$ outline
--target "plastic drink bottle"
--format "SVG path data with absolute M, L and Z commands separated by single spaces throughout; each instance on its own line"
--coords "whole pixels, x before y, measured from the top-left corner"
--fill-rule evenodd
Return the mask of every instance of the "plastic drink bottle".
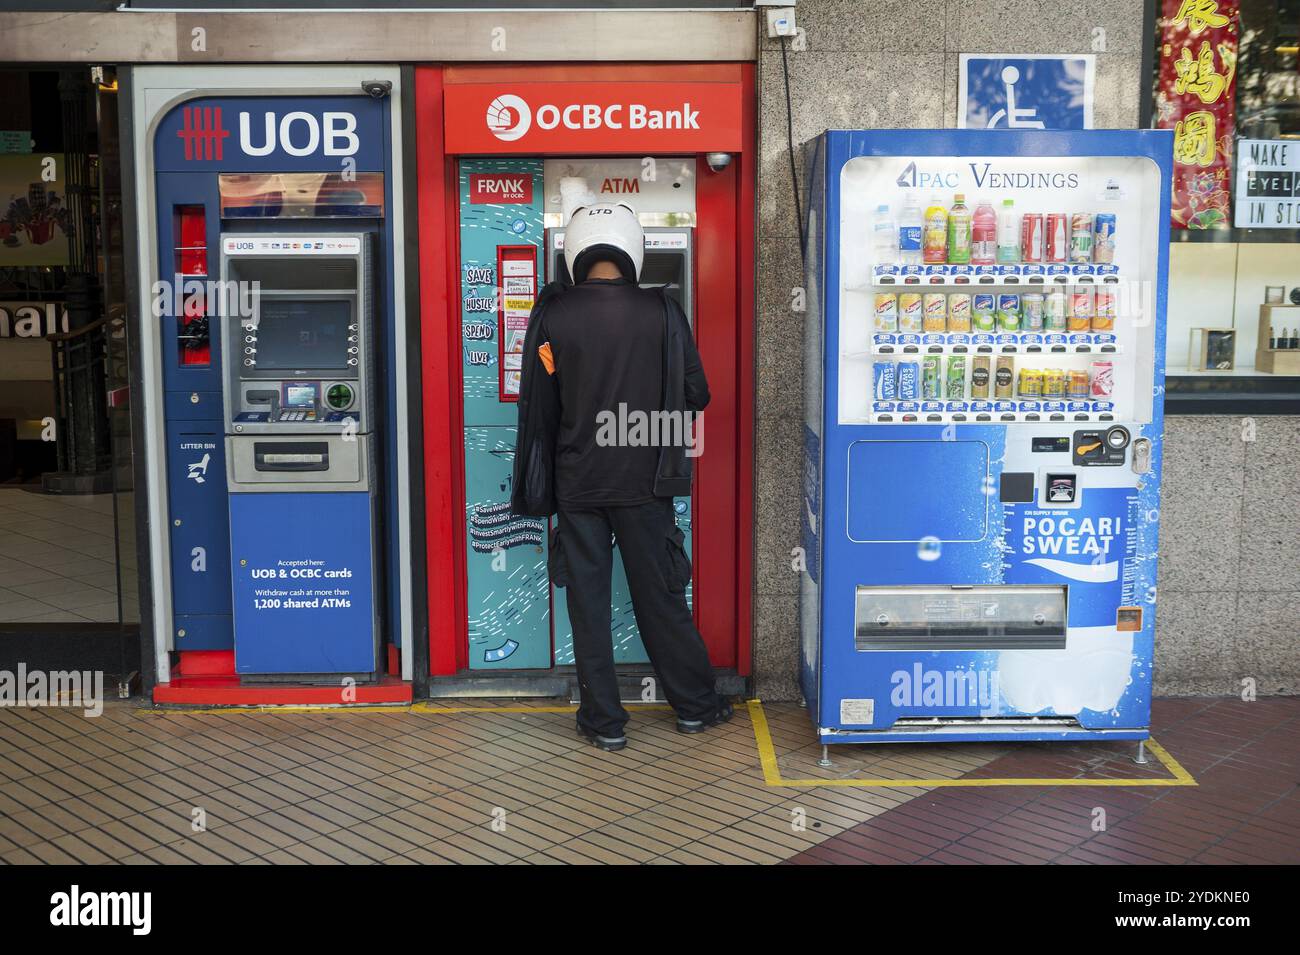
M 924 213 L 923 236 L 923 261 L 927 264 L 941 264 L 947 262 L 948 242 L 948 215 L 938 196 L 931 196 L 930 203 Z
M 898 256 L 898 235 L 893 221 L 890 214 L 890 207 L 885 204 L 877 205 L 874 217 L 872 245 L 875 262 L 879 264 L 895 264 Z
M 970 263 L 980 265 L 989 265 L 994 263 L 996 257 L 998 225 L 996 213 L 988 201 L 981 201 L 977 206 L 972 221 Z
M 899 218 L 898 241 L 901 265 L 917 265 L 922 263 L 923 227 L 923 215 L 914 193 L 908 193 L 905 205 Z
M 972 228 L 972 219 L 970 210 L 964 201 L 964 194 L 955 194 L 954 203 L 948 214 L 948 262 L 955 264 L 966 264 L 971 262 Z
M 1020 254 L 1021 231 L 1017 226 L 1013 199 L 1008 198 L 1003 200 L 1001 213 L 998 221 L 997 261 L 1002 264 L 1015 264 L 1019 262 Z

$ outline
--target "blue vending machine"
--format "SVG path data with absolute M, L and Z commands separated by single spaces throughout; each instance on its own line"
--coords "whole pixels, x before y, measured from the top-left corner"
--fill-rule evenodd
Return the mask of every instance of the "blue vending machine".
M 812 163 L 808 220 L 803 542 L 807 567 L 801 582 L 801 686 L 822 744 L 891 741 L 1146 739 L 1150 732 L 1172 136 L 1165 131 L 895 131 L 829 131 L 818 140 Z

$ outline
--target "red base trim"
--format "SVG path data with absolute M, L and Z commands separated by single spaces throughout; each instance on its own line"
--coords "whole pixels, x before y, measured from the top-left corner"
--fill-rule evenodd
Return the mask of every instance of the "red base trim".
M 179 661 L 173 669 L 173 677 L 185 676 L 192 677 L 234 676 L 235 671 L 234 650 L 220 650 L 218 651 L 183 651 L 179 653 Z
M 299 684 L 267 685 L 241 685 L 238 676 L 210 676 L 206 677 L 177 677 L 169 683 L 156 685 L 153 692 L 154 703 L 214 706 L 308 705 L 365 705 L 413 702 L 413 685 L 392 677 L 384 677 L 376 684 L 358 685 L 354 688 L 355 698 L 344 704 L 341 699 L 341 687 Z

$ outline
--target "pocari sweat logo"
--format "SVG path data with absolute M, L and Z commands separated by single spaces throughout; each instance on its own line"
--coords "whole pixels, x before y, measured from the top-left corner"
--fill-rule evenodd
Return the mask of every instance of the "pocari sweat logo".
M 489 104 L 486 115 L 487 126 L 494 136 L 502 141 L 511 142 L 518 140 L 528 132 L 532 124 L 532 111 L 526 101 L 514 94 L 500 94 Z
M 1124 532 L 1122 519 L 1117 516 L 1082 517 L 1064 516 L 1042 511 L 1030 511 L 1023 515 L 1021 551 L 1025 558 L 1024 563 L 1036 566 L 1048 572 L 1083 583 L 1108 583 L 1118 580 L 1118 560 L 1112 557 L 1112 545 Z

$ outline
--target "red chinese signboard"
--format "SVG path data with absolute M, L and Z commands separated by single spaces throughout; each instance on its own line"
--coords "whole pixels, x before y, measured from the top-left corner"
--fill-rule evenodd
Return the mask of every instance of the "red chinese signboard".
M 1160 68 L 1156 104 L 1156 126 L 1175 130 L 1172 206 L 1172 228 L 1199 229 L 1228 229 L 1231 225 L 1231 176 L 1235 127 L 1235 76 L 1238 48 L 1238 0 L 1162 0 Z

